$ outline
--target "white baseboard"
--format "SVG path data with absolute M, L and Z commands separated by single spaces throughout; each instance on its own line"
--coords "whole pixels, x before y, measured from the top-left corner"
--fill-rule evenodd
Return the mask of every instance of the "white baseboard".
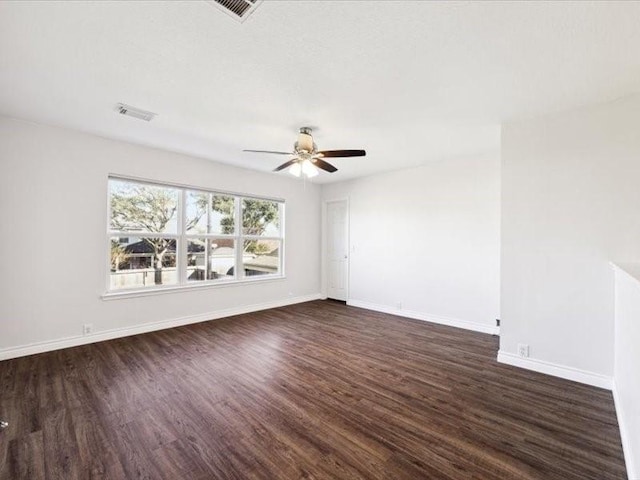
M 229 308 L 201 314 L 160 321 L 141 324 L 130 327 L 120 328 L 99 332 L 89 335 L 68 337 L 51 341 L 40 342 L 16 347 L 0 349 L 0 361 L 50 351 L 87 344 L 175 327 L 212 320 L 279 307 L 321 299 L 320 293 L 303 296 L 294 297 L 258 304 Z
M 561 378 L 574 381 L 585 384 L 610 390 L 612 389 L 612 378 L 604 375 L 579 369 L 532 358 L 523 358 L 511 353 L 500 350 L 497 357 L 498 362 L 514 366 Z
M 631 441 L 629 428 L 627 426 L 626 416 L 616 387 L 615 378 L 612 383 L 612 390 L 618 423 L 620 432 L 628 479 L 640 479 L 640 471 L 636 468 L 636 464 L 631 446 Z
M 371 303 L 364 301 L 349 299 L 347 305 L 408 318 L 420 320 L 438 324 L 450 326 L 495 335 L 499 335 L 499 327 L 437 315 L 432 315 L 414 311 L 393 308 L 385 305 Z

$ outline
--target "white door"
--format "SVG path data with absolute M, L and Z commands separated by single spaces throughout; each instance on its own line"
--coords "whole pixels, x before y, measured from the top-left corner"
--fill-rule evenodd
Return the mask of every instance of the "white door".
M 347 290 L 348 286 L 348 222 L 347 200 L 343 201 L 328 202 L 326 219 L 327 227 L 327 296 L 333 299 L 346 301 L 348 296 Z

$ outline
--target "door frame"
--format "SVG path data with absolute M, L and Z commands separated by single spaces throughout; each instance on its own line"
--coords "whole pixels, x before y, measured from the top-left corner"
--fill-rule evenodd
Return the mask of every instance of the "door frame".
M 327 299 L 328 285 L 328 264 L 329 260 L 328 256 L 327 237 L 327 208 L 329 203 L 341 202 L 345 202 L 346 206 L 346 246 L 347 250 L 346 269 L 346 298 L 347 304 L 350 299 L 350 272 L 351 250 L 350 237 L 351 239 L 350 228 L 350 198 L 347 196 L 335 197 L 327 198 L 322 201 L 322 210 L 321 214 L 322 228 L 321 251 L 321 291 L 322 299 Z

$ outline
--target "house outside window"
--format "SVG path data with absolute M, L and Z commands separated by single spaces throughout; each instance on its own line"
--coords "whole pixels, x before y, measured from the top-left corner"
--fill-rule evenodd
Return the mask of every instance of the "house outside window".
M 156 289 L 172 287 L 228 283 L 283 276 L 284 259 L 284 201 L 278 200 L 147 182 L 117 177 L 109 177 L 109 215 L 107 228 L 109 269 L 107 288 L 108 292 Z

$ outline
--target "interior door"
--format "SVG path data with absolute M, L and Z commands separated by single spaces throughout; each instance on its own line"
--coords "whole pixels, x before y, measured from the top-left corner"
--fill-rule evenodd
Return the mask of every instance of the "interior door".
M 327 226 L 327 297 L 338 300 L 346 301 L 348 296 L 348 255 L 349 251 L 348 244 L 348 205 L 346 200 L 342 201 L 328 202 L 326 218 Z

